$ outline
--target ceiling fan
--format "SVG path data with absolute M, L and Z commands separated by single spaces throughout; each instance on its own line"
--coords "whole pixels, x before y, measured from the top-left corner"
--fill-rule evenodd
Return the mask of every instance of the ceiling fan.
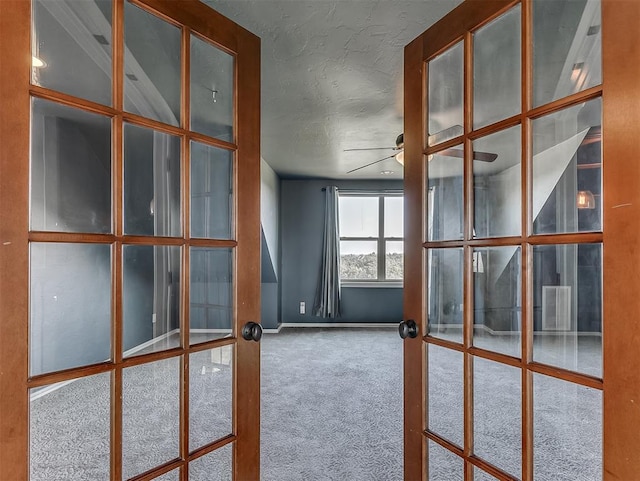
M 345 149 L 344 152 L 353 151 L 378 150 L 392 150 L 397 152 L 383 158 L 348 171 L 347 174 L 357 171 L 386 160 L 393 158 L 402 165 L 404 165 L 404 137 L 402 132 L 396 139 L 395 143 L 395 147 L 365 148 Z M 492 162 L 496 160 L 499 155 L 492 153 L 473 151 L 473 159 L 484 162 Z M 449 148 L 438 152 L 437 155 L 461 158 L 465 156 L 462 148 Z M 430 136 L 430 141 L 437 142 L 439 138 L 444 138 L 448 131 L 453 129 L 462 131 L 462 127 L 457 125 Z

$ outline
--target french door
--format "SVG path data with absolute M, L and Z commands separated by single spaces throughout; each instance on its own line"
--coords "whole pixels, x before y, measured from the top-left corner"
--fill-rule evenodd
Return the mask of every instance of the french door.
M 502 1 L 467 0 L 405 48 L 405 277 L 405 318 L 415 320 L 417 331 L 405 330 L 405 480 L 562 480 L 637 479 L 640 468 L 640 410 L 636 407 L 640 386 L 640 314 L 638 261 L 638 228 L 640 192 L 640 163 L 637 159 L 640 135 L 640 48 L 634 35 L 640 22 L 639 3 L 610 0 L 560 1 L 538 0 Z
M 259 480 L 259 250 L 259 197 L 260 39 L 196 0 L 13 0 L 0 2 L 0 93 L 2 112 L 0 159 L 1 254 L 0 397 L 1 478 L 15 480 Z

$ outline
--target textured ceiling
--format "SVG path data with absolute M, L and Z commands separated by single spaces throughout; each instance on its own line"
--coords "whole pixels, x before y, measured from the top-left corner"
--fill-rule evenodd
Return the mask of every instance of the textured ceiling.
M 343 152 L 346 148 L 391 147 L 403 129 L 402 96 L 402 66 L 404 46 L 460 3 L 462 0 L 340 0 L 336 1 L 258 0 L 205 0 L 211 7 L 262 38 L 262 156 L 281 177 L 312 177 L 356 179 L 402 178 L 402 167 L 393 158 L 347 175 L 349 170 L 390 155 L 392 151 Z M 384 170 L 394 170 L 393 174 L 384 176 L 379 173 Z

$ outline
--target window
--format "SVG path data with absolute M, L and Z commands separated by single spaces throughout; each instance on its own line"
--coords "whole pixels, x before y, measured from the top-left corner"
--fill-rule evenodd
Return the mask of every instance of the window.
M 401 192 L 369 193 L 352 193 L 342 191 L 339 198 L 340 268 L 340 277 L 343 282 L 391 282 L 401 284 L 403 277 L 403 196 Z

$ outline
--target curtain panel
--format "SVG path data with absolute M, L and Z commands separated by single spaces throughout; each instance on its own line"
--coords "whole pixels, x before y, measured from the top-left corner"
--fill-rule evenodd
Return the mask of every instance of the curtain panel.
M 328 185 L 325 189 L 325 210 L 323 243 L 321 269 L 314 304 L 313 314 L 318 317 L 333 318 L 340 316 L 340 300 L 341 296 L 340 277 L 340 237 L 339 230 L 338 187 Z

